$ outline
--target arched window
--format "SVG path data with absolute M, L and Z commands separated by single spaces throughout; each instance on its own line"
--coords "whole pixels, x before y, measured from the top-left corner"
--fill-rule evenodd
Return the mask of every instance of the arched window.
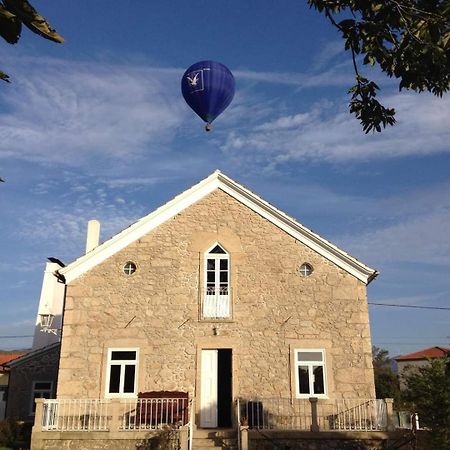
M 204 318 L 224 318 L 231 317 L 230 290 L 230 262 L 229 255 L 221 245 L 216 242 L 205 255 L 205 288 L 203 306 L 202 310 Z

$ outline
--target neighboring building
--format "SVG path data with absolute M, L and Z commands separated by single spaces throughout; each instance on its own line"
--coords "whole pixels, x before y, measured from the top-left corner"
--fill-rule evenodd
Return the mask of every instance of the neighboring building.
M 54 398 L 56 391 L 56 384 L 58 369 L 62 316 L 65 286 L 53 274 L 64 265 L 59 262 L 48 262 L 45 267 L 32 347 L 31 351 L 6 364 L 10 373 L 8 393 L 8 399 L 6 407 L 6 417 L 26 421 L 33 421 L 35 412 L 35 398 Z
M 59 343 L 55 343 L 45 347 L 32 351 L 13 361 L 8 364 L 11 372 L 11 376 L 9 382 L 9 394 L 6 411 L 7 417 L 28 421 L 33 421 L 35 413 L 35 398 L 54 398 L 56 389 L 56 382 L 58 369 L 59 349 Z
M 428 364 L 430 359 L 443 358 L 450 354 L 450 348 L 439 346 L 434 347 L 426 348 L 413 353 L 398 356 L 393 358 L 397 363 L 397 371 L 401 381 L 402 376 L 406 368 L 413 367 L 420 367 Z
M 45 430 L 68 430 L 62 409 L 88 400 L 97 408 L 106 403 L 118 408 L 134 405 L 128 412 L 120 412 L 120 429 L 136 430 L 136 416 L 148 418 L 149 413 L 135 402 L 140 393 L 186 392 L 191 400 L 192 428 L 236 427 L 241 423 L 254 422 L 256 414 L 265 414 L 271 400 L 290 408 L 309 404 L 310 397 L 318 398 L 321 405 L 348 399 L 360 399 L 359 404 L 367 405 L 375 396 L 366 287 L 378 273 L 319 236 L 228 177 L 217 171 L 210 176 L 105 242 L 98 246 L 99 223 L 91 223 L 88 233 L 87 253 L 65 267 L 56 268 L 54 280 L 65 282 L 64 318 L 56 393 L 58 409 L 53 411 L 47 402 Z M 101 417 L 111 417 L 110 413 L 92 413 L 79 414 L 83 429 L 110 430 L 115 424 L 101 425 Z M 43 433 L 35 430 L 35 448 L 44 448 L 51 433 Z M 251 409 L 244 418 L 234 405 L 237 399 Z M 337 416 L 328 415 L 328 427 L 337 426 Z
M 25 352 L 9 352 L 7 353 L 0 353 L 0 420 L 4 420 L 5 416 L 7 397 L 10 370 L 7 364 L 11 361 L 22 356 Z

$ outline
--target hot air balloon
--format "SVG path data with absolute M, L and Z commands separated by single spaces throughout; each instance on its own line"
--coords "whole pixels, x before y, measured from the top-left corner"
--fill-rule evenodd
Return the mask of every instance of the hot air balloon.
M 190 66 L 183 75 L 181 82 L 181 88 L 183 96 L 186 102 L 201 119 L 206 122 L 205 131 L 210 131 L 212 127 L 212 122 L 226 109 L 233 99 L 235 90 L 235 83 L 234 78 L 230 70 L 221 63 L 212 61 L 200 61 Z

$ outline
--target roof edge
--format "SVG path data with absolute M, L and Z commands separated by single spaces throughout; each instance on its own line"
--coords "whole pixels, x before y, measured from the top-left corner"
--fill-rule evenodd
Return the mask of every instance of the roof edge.
M 35 357 L 50 351 L 60 346 L 62 342 L 56 342 L 54 343 L 49 345 L 35 350 L 31 350 L 31 351 L 25 354 L 20 357 L 13 360 L 4 365 L 7 367 L 13 367 L 18 366 Z
M 236 191 L 248 200 L 256 204 L 261 209 L 260 214 L 267 218 L 273 222 L 282 229 L 300 240 L 309 247 L 336 263 L 335 257 L 341 259 L 345 267 L 340 264 L 337 265 L 349 271 L 359 279 L 368 285 L 379 273 L 378 271 L 369 267 L 338 247 L 303 225 L 293 218 L 269 203 L 257 195 L 223 174 L 219 172 L 219 179 L 227 186 Z M 352 272 L 351 268 L 360 273 L 360 277 Z M 288 228 L 293 230 L 299 234 L 291 233 Z M 242 203 L 247 203 L 241 198 Z
M 66 283 L 69 283 L 147 233 L 198 201 L 218 188 L 224 191 L 286 232 L 368 285 L 378 274 L 377 270 L 371 268 L 304 226 L 260 197 L 222 173 L 217 170 L 206 178 L 174 197 L 174 198 L 104 242 L 96 248 L 59 270 L 57 275 L 65 277 Z

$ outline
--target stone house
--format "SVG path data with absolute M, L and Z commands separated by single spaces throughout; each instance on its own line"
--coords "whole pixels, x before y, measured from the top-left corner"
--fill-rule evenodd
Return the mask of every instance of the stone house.
M 116 413 L 120 416 L 119 430 L 131 430 L 130 417 L 148 416 L 136 402 L 147 393 L 188 393 L 189 407 L 182 425 L 188 424 L 191 435 L 205 430 L 238 429 L 270 417 L 271 427 L 288 420 L 285 411 L 278 418 L 266 412 L 274 401 L 279 409 L 309 407 L 311 397 L 320 406 L 350 399 L 365 403 L 375 399 L 366 287 L 378 273 L 218 171 L 100 245 L 98 222 L 91 222 L 88 230 L 87 253 L 66 266 L 57 268 L 54 279 L 65 286 L 61 349 L 56 391 L 58 410 L 52 410 L 49 403 L 38 403 L 40 421 L 43 413 L 48 427 L 44 430 L 37 422 L 34 434 L 34 448 L 57 448 L 49 441 L 62 438 L 62 434 L 43 433 L 59 429 L 55 417 L 62 416 L 61 405 L 81 400 L 113 405 L 134 404 L 134 411 L 102 414 L 113 420 Z M 87 428 L 98 431 L 104 439 L 112 439 L 110 424 L 99 428 L 89 422 Z
M 9 394 L 6 411 L 6 416 L 10 418 L 26 421 L 33 421 L 36 407 L 35 402 L 35 398 L 54 398 L 56 389 L 56 384 L 59 356 L 59 343 L 52 344 L 29 352 L 19 358 L 8 363 L 8 365 L 11 375 L 8 388 Z
M 60 261 L 56 262 L 48 261 L 45 267 L 39 305 L 36 318 L 33 342 L 31 351 L 22 353 L 16 358 L 6 364 L 9 376 L 8 385 L 8 400 L 6 406 L 6 417 L 17 420 L 33 423 L 35 414 L 35 398 L 54 398 L 56 393 L 56 384 L 58 371 L 62 317 L 65 287 L 63 283 L 59 283 L 53 274 L 64 265 Z
M 403 374 L 411 368 L 424 366 L 428 364 L 430 359 L 444 358 L 450 354 L 450 348 L 446 347 L 438 346 L 428 348 L 419 350 L 415 352 L 407 354 L 397 356 L 393 358 L 397 364 L 397 370 L 400 380 L 400 384 L 401 388 L 404 388 Z
M 8 392 L 10 369 L 8 366 L 8 363 L 22 356 L 25 352 L 18 351 L 20 352 L 10 352 L 0 353 L 0 420 L 3 420 L 5 417 L 7 396 Z

